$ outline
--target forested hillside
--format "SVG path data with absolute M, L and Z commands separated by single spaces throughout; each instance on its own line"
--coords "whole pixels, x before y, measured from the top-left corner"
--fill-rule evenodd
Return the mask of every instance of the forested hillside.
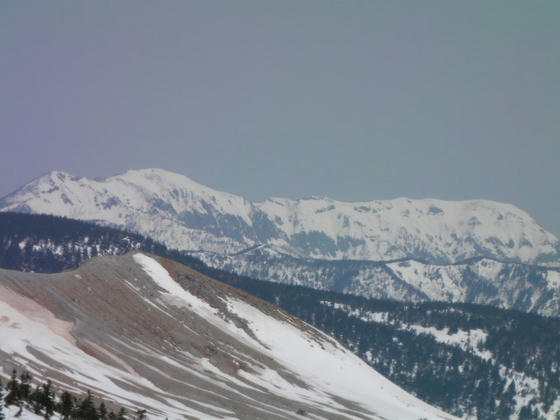
M 288 286 L 240 278 L 234 279 L 230 277 L 222 280 L 270 301 L 339 339 L 377 370 L 422 399 L 460 416 L 466 415 L 481 418 L 515 418 L 530 419 L 560 415 L 559 395 L 560 391 L 560 320 L 479 305 L 438 303 L 431 302 L 414 304 L 375 300 L 300 287 Z

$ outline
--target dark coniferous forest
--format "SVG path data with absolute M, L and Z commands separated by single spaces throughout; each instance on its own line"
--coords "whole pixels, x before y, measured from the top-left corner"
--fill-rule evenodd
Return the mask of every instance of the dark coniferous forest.
M 558 400 L 560 393 L 560 320 L 526 313 L 472 304 L 428 303 L 414 304 L 377 300 L 302 287 L 260 281 L 210 268 L 191 256 L 172 250 L 139 235 L 83 222 L 56 217 L 5 213 L 0 215 L 0 266 L 4 268 L 41 272 L 57 272 L 75 267 L 81 262 L 97 255 L 116 255 L 137 249 L 174 259 L 207 275 L 269 301 L 337 338 L 378 371 L 405 389 L 427 402 L 459 416 L 470 415 L 480 418 L 517 419 L 560 418 Z

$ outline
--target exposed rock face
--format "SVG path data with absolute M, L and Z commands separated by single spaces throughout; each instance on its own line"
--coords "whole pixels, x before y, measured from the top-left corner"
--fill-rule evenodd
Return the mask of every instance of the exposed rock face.
M 3 361 L 3 374 L 7 375 L 12 366 L 27 367 L 38 379 L 49 376 L 57 387 L 76 391 L 88 388 L 98 395 L 128 407 L 146 407 L 155 418 L 247 418 L 292 419 L 298 412 L 321 418 L 393 418 L 406 419 L 450 417 L 416 399 L 388 381 L 331 338 L 269 304 L 217 282 L 175 262 L 138 253 L 117 257 L 98 257 L 80 266 L 78 270 L 49 275 L 0 270 L 0 355 Z
M 404 258 L 414 258 L 433 263 L 451 263 L 474 257 L 487 257 L 510 261 L 531 262 L 559 259 L 559 242 L 555 236 L 541 228 L 528 214 L 512 205 L 482 200 L 456 201 L 400 199 L 354 203 L 347 203 L 324 198 L 293 200 L 275 198 L 256 204 L 232 194 L 217 191 L 196 183 L 181 175 L 157 169 L 133 170 L 98 181 L 75 177 L 62 172 L 54 172 L 36 179 L 0 201 L 0 210 L 51 214 L 116 226 L 145 234 L 173 248 L 194 251 L 200 250 L 224 255 L 237 253 L 253 247 L 265 246 L 272 251 L 296 257 L 337 260 L 342 259 L 382 261 Z

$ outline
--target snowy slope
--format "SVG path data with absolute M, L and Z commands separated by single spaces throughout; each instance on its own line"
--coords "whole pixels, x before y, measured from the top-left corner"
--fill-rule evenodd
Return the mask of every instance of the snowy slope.
M 50 376 L 56 388 L 74 391 L 92 390 L 94 394 L 129 408 L 146 407 L 150 418 L 249 418 L 290 419 L 304 413 L 310 418 L 416 419 L 452 418 L 423 403 L 385 379 L 333 339 L 266 303 L 207 278 L 177 263 L 138 253 L 119 257 L 99 257 L 81 266 L 78 270 L 52 275 L 42 275 L 0 270 L 0 337 L 0 355 L 4 362 L 26 367 L 39 380 Z
M 266 246 L 273 252 L 299 257 L 336 260 L 347 259 L 382 261 L 403 258 L 414 258 L 434 263 L 448 263 L 479 256 L 526 262 L 559 259 L 559 242 L 555 236 L 541 228 L 528 214 L 512 205 L 482 200 L 452 202 L 432 199 L 416 200 L 401 198 L 392 200 L 350 203 L 321 198 L 294 200 L 275 198 L 259 203 L 252 203 L 238 196 L 214 190 L 199 184 L 184 176 L 158 169 L 134 170 L 98 181 L 75 177 L 62 172 L 53 172 L 35 180 L 0 201 L 0 210 L 52 214 L 117 226 L 144 234 L 177 249 L 225 254 L 234 254 L 256 246 Z

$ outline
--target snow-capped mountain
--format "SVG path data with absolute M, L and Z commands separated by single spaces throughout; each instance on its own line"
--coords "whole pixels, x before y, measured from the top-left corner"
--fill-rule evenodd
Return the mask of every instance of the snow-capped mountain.
M 96 395 L 125 407 L 148 409 L 148 418 L 247 418 L 292 419 L 299 416 L 335 419 L 353 418 L 376 419 L 447 419 L 451 417 L 413 397 L 375 371 L 332 338 L 272 305 L 206 277 L 178 263 L 137 252 L 118 257 L 98 257 L 71 271 L 49 275 L 0 270 L 0 354 L 4 365 L 26 368 L 39 380 L 52 379 L 55 388 L 82 393 L 87 388 Z M 2 370 L 2 376 L 8 376 L 10 371 Z
M 0 200 L 0 210 L 51 214 L 116 226 L 147 235 L 172 248 L 230 255 L 263 246 L 271 252 L 302 258 L 337 260 L 345 259 L 379 261 L 412 258 L 434 263 L 450 263 L 481 256 L 511 261 L 532 262 L 558 259 L 560 246 L 557 238 L 542 228 L 525 212 L 512 205 L 482 200 L 456 201 L 399 199 L 353 203 L 340 202 L 327 198 L 292 200 L 277 198 L 255 203 L 235 195 L 217 191 L 199 184 L 184 176 L 158 169 L 131 170 L 131 171 L 97 181 L 73 176 L 63 172 L 52 172 L 35 180 Z

